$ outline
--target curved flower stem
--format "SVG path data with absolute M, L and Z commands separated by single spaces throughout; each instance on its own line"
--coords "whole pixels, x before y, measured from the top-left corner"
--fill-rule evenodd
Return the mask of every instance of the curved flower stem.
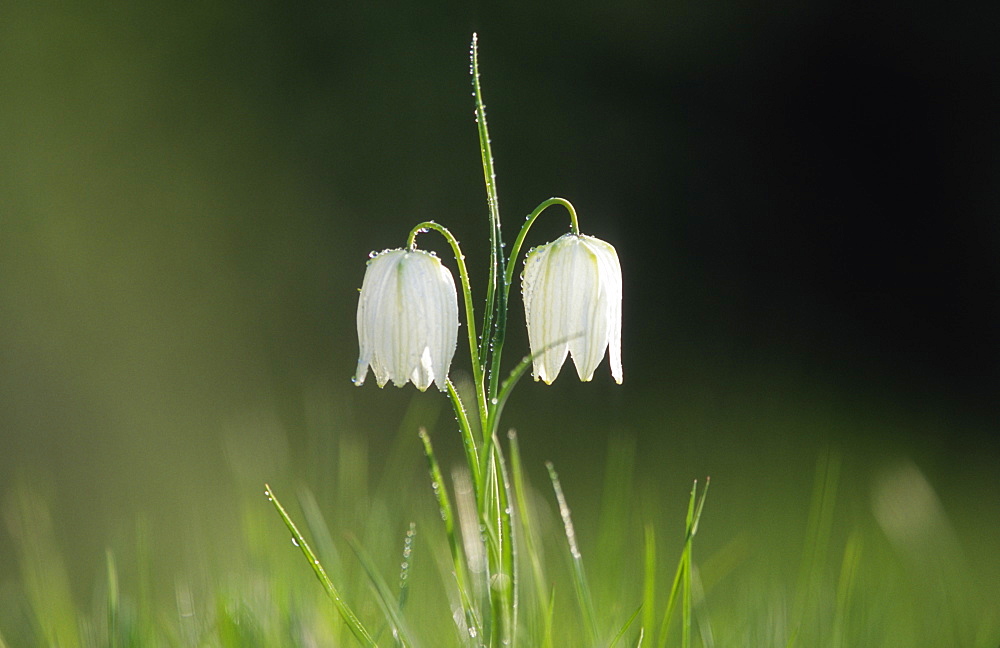
M 447 228 L 433 221 L 424 221 L 415 226 L 410 232 L 407 241 L 407 247 L 415 250 L 415 240 L 417 235 L 428 230 L 435 230 L 445 238 L 451 247 L 458 267 L 464 298 L 470 352 L 481 428 L 485 434 L 488 415 L 488 411 L 485 394 L 484 374 L 480 359 L 470 281 L 463 254 L 456 238 Z
M 574 207 L 568 200 L 557 197 L 552 197 L 539 204 L 532 213 L 528 215 L 511 249 L 511 254 L 507 263 L 505 275 L 505 281 L 508 291 L 512 282 L 517 258 L 524 240 L 535 220 L 549 207 L 556 205 L 561 205 L 569 212 L 570 220 L 570 230 L 572 234 L 579 235 L 579 228 L 577 215 Z
M 506 321 L 506 306 L 518 257 L 525 238 L 532 225 L 539 215 L 549 207 L 555 205 L 561 205 L 569 212 L 570 220 L 570 232 L 579 235 L 578 218 L 574 207 L 568 200 L 557 197 L 553 197 L 544 201 L 536 207 L 534 211 L 526 217 L 526 220 L 512 246 L 510 255 L 506 263 L 503 284 L 503 290 L 500 296 L 504 306 L 503 317 Z M 505 335 L 505 328 L 502 322 L 498 327 L 497 334 L 494 339 L 489 377 L 489 395 L 491 404 L 498 398 L 499 382 L 499 370 L 502 351 Z M 484 433 L 484 438 L 488 438 L 489 433 Z

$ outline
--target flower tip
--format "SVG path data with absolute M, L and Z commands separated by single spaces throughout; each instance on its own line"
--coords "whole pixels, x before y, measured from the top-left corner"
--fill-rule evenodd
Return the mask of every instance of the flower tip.
M 612 376 L 617 384 L 621 385 L 623 381 L 623 374 L 621 353 L 620 328 L 615 334 L 616 339 L 613 339 L 609 347 L 609 356 Z
M 550 374 L 547 372 L 540 372 L 534 375 L 534 380 L 543 382 L 547 385 L 551 385 L 557 377 L 559 372 L 557 370 L 554 374 Z

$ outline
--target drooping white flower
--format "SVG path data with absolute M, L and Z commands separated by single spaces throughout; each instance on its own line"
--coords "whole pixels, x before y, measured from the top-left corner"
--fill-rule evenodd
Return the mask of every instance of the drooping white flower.
M 572 357 L 581 381 L 588 381 L 608 350 L 612 375 L 617 383 L 622 383 L 621 346 L 622 277 L 618 256 L 613 246 L 593 237 L 569 233 L 551 243 L 537 247 L 528 253 L 522 277 L 522 288 L 530 348 L 533 355 L 533 377 L 550 385 L 556 379 L 568 353 Z
M 354 381 L 358 386 L 364 382 L 370 364 L 380 388 L 390 381 L 400 387 L 410 380 L 422 392 L 433 382 L 443 391 L 456 347 L 458 330 L 458 310 L 456 288 L 452 274 L 436 256 L 424 251 L 396 249 L 381 252 L 369 260 L 360 293 L 357 318 L 360 353 Z

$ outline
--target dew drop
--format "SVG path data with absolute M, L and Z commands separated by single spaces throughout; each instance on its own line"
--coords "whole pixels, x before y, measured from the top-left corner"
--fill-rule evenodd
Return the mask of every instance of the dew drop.
M 291 539 L 292 544 L 296 547 L 300 547 L 300 545 L 297 539 L 293 536 Z

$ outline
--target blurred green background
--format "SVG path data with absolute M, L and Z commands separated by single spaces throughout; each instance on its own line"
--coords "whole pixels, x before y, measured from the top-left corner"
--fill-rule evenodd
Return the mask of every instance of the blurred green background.
M 477 31 L 507 239 L 534 205 L 555 194 L 575 202 L 583 230 L 616 245 L 625 271 L 625 384 L 615 387 L 603 367 L 587 386 L 566 375 L 551 387 L 523 384 L 508 407 L 506 423 L 518 428 L 528 462 L 556 461 L 571 501 L 597 502 L 609 438 L 636 442 L 636 480 L 646 486 L 649 510 L 680 522 L 690 479 L 711 474 L 714 486 L 702 528 L 707 555 L 738 537 L 761 547 L 776 536 L 801 542 L 816 461 L 830 447 L 842 455 L 849 519 L 873 522 L 872 494 L 902 473 L 930 486 L 969 563 L 968 578 L 998 601 L 1000 508 L 996 397 L 1000 383 L 1000 199 L 995 35 L 970 5 L 886 7 L 867 3 L 629 2 L 453 3 L 11 2 L 0 3 L 0 497 L 27 489 L 46 498 L 77 597 L 86 602 L 103 569 L 105 547 L 129 546 L 139 518 L 146 521 L 164 574 L 226 552 L 225 540 L 239 533 L 238 501 L 259 501 L 264 480 L 331 493 L 343 434 L 367 439 L 373 480 L 407 410 L 413 423 L 433 424 L 439 449 L 458 454 L 446 403 L 438 394 L 351 386 L 357 350 L 353 311 L 368 251 L 403 245 L 409 226 L 425 218 L 443 222 L 461 239 L 476 278 L 485 277 L 485 206 L 468 73 L 469 36 Z M 0 535 L 0 597 L 15 601 L 21 576 L 10 520 Z M 565 217 L 556 213 L 540 220 L 528 243 L 540 244 L 566 231 Z M 513 310 L 508 362 L 527 352 L 519 301 Z M 588 506 L 577 506 L 586 538 Z

